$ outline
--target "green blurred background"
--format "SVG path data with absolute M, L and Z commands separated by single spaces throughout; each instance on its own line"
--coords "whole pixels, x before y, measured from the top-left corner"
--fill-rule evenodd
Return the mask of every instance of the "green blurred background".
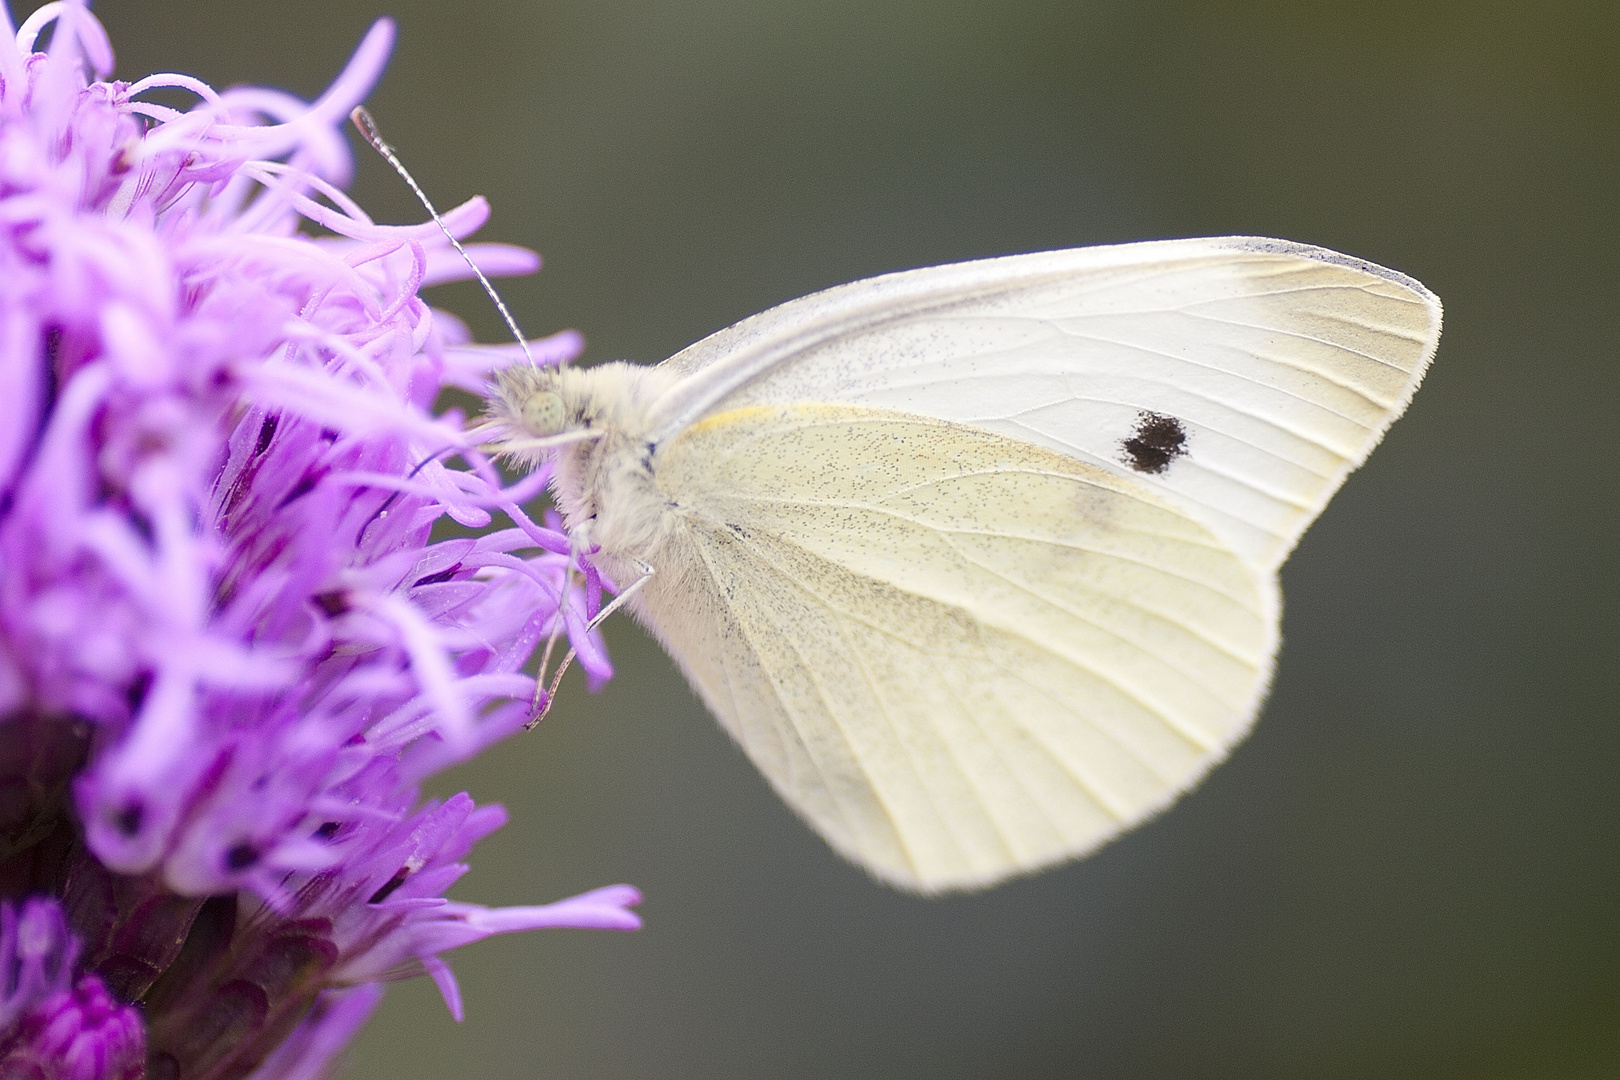
M 1620 747 L 1616 409 L 1620 396 L 1620 6 L 1613 2 L 1226 2 L 882 0 L 363 0 L 102 2 L 125 79 L 163 69 L 318 94 L 376 14 L 398 16 L 401 41 L 371 109 L 440 206 L 482 192 L 496 209 L 485 235 L 541 249 L 547 270 L 504 291 L 530 334 L 580 327 L 595 358 L 657 359 L 733 320 L 809 290 L 883 271 L 992 254 L 1156 237 L 1259 232 L 1330 246 L 1413 273 L 1445 298 L 1448 324 L 1437 364 L 1411 411 L 1312 529 L 1285 570 L 1286 640 L 1274 693 L 1254 736 L 1175 810 L 1083 862 L 974 896 L 924 902 L 885 890 L 837 859 L 784 809 L 697 704 L 668 660 L 624 620 L 608 634 L 621 675 L 594 698 L 576 684 L 550 720 L 440 784 L 508 805 L 514 822 L 482 847 L 457 896 L 493 903 L 535 903 L 622 879 L 645 889 L 646 930 L 634 935 L 555 931 L 487 942 L 455 956 L 469 1019 L 457 1027 L 424 981 L 398 985 L 351 1054 L 351 1077 L 1597 1077 L 1620 1076 Z M 420 218 L 401 184 L 364 153 L 356 191 L 381 220 Z M 486 301 L 459 285 L 438 295 L 493 342 L 503 335 Z

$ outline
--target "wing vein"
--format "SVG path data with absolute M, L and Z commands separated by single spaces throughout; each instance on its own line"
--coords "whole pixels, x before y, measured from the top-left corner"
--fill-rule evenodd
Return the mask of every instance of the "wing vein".
M 1215 585 L 1162 566 L 1103 549 L 1065 540 L 984 529 L 950 528 L 937 526 L 912 516 L 869 503 L 851 503 L 777 497 L 728 494 L 726 500 L 752 504 L 837 510 L 858 509 L 884 514 L 895 519 L 943 533 L 1001 538 L 1040 543 L 1097 556 L 1152 570 L 1199 587 L 1249 609 L 1243 598 Z M 1216 546 L 1159 532 L 1115 526 L 1123 531 L 1164 539 L 1207 550 L 1226 551 Z M 916 485 L 908 491 L 925 485 Z
M 795 732 L 807 758 L 815 770 L 845 826 L 845 834 L 851 837 L 861 835 L 854 827 L 850 812 L 834 785 L 830 783 L 825 767 L 814 751 L 795 715 L 786 705 L 786 697 L 776 675 L 761 662 L 757 665 L 770 682 Z M 723 591 L 719 593 L 732 622 L 746 639 L 757 661 L 762 657 L 754 635 L 744 621 L 738 618 L 732 605 L 724 599 Z M 722 579 L 719 575 L 703 540 L 694 529 L 692 534 L 693 543 L 714 581 L 718 584 Z M 852 751 L 850 757 L 855 760 L 865 775 L 865 766 Z M 839 732 L 848 747 L 848 738 L 840 724 Z M 733 678 L 727 665 L 728 683 Z M 906 857 L 911 861 L 911 854 L 907 850 Z M 731 690 L 735 701 L 735 686 Z M 867 774 L 869 785 L 872 778 Z
M 1114 689 L 1149 715 L 1166 718 L 1165 712 L 1141 697 L 1139 693 L 1088 663 L 1076 658 L 1056 652 L 1021 629 L 997 625 L 995 629 L 1010 634 L 1075 667 Z M 922 646 L 875 622 L 834 602 L 816 591 L 809 584 L 754 545 L 748 545 L 757 555 L 761 562 L 765 562 L 802 591 L 820 601 L 828 610 L 864 625 L 876 633 L 918 649 Z M 1141 653 L 1151 655 L 1150 651 L 1112 630 L 1056 604 L 1051 604 L 1057 608 Z M 1170 723 L 1170 728 L 1196 747 L 1204 748 L 1202 742 L 1180 731 L 1177 725 Z M 820 557 L 792 541 L 784 539 L 800 551 L 813 557 Z M 1217 700 L 1219 696 L 1195 680 L 1190 680 Z M 977 625 L 987 625 L 970 612 L 963 612 Z M 1109 737 L 1127 753 L 1136 756 L 1126 745 Z M 898 590 L 914 596 L 919 595 L 888 583 Z

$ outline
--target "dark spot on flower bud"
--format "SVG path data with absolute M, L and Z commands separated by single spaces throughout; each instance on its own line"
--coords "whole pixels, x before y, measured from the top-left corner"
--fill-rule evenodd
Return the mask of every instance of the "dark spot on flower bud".
M 1139 413 L 1133 435 L 1120 444 L 1126 455 L 1125 463 L 1136 471 L 1152 475 L 1163 474 L 1175 459 L 1186 454 L 1186 432 L 1179 420 L 1174 417 L 1148 411 Z
M 45 328 L 43 336 L 43 348 L 45 363 L 50 372 L 55 376 L 60 356 L 63 337 L 63 328 L 59 325 L 52 325 Z
M 313 600 L 328 617 L 336 617 L 346 613 L 350 610 L 350 605 L 346 591 L 336 590 L 314 595 Z
M 261 854 L 257 847 L 250 843 L 244 841 L 231 846 L 225 853 L 225 865 L 228 870 L 233 872 L 247 869 L 259 861 Z
M 377 521 L 388 516 L 389 508 L 398 499 L 399 492 L 392 492 L 384 499 L 379 508 L 366 522 L 362 527 L 357 538 L 357 543 L 363 543 L 370 526 Z
M 404 884 L 409 875 L 409 871 L 402 867 L 392 878 L 375 892 L 368 900 L 368 904 L 380 904 Z
M 127 514 L 127 520 L 149 547 L 155 544 L 155 535 L 152 523 L 149 518 L 134 507 L 129 507 Z
M 132 838 L 140 832 L 144 817 L 144 806 L 140 802 L 130 801 L 113 817 L 113 823 L 119 833 L 127 838 Z
M 322 840 L 329 840 L 335 836 L 341 827 L 341 823 L 334 821 L 328 821 L 323 823 L 316 829 L 314 834 L 315 838 Z
M 137 714 L 143 705 L 153 684 L 154 674 L 149 670 L 144 670 L 139 673 L 126 690 L 126 702 L 131 715 Z
M 458 563 L 448 569 L 421 577 L 412 583 L 412 588 L 425 585 L 440 583 L 448 581 L 461 569 L 461 565 Z
M 312 490 L 316 485 L 318 478 L 306 472 L 277 506 L 277 510 L 283 509 Z
M 273 440 L 279 419 L 277 415 L 272 414 L 266 417 L 261 426 L 257 439 L 255 450 L 255 455 L 262 455 L 267 451 Z

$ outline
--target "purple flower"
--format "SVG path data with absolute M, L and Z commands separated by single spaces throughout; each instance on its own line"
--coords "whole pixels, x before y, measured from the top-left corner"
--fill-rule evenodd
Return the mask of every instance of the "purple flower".
M 57 896 L 6 909 L 0 960 L 0 1041 L 45 1076 L 120 1077 L 139 1060 L 151 1075 L 315 1077 L 376 1004 L 375 981 L 428 972 L 459 1018 L 458 992 L 439 954 L 488 935 L 551 925 L 634 929 L 636 891 L 620 885 L 548 906 L 493 910 L 443 899 L 473 844 L 505 822 L 499 807 L 476 807 L 468 795 L 420 806 L 419 782 L 522 728 L 543 693 L 522 669 L 548 637 L 565 633 L 593 683 L 612 675 L 599 636 L 585 627 L 601 591 L 593 570 L 571 561 L 567 537 L 519 508 L 547 482 L 545 470 L 506 487 L 455 414 L 431 411 L 445 387 L 481 392 L 490 374 L 521 359 L 516 347 L 475 347 L 459 322 L 420 300 L 422 286 L 471 275 L 434 225 L 377 226 L 342 191 L 351 163 L 340 124 L 382 72 L 394 31 L 377 22 L 330 90 L 312 104 L 260 87 L 219 92 L 183 75 L 110 82 L 112 48 L 81 0 L 45 4 L 16 29 L 0 5 L 0 852 L 0 896 Z M 468 251 L 487 275 L 530 273 L 539 259 L 518 247 L 477 243 Z M 571 331 L 530 344 L 541 363 L 570 360 L 582 344 Z M 477 198 L 443 215 L 458 238 L 482 226 L 489 208 Z M 141 99 L 157 86 L 190 90 L 198 104 L 184 113 Z
M 25 1017 L 8 1041 L 9 1045 L 0 1057 L 0 1076 L 52 1080 L 142 1080 L 146 1075 L 146 1035 L 137 1009 L 113 998 L 97 975 L 86 975 L 71 989 L 60 990 L 47 998 Z
M 0 901 L 0 1032 L 15 1030 L 23 1018 L 49 997 L 68 991 L 79 950 L 58 904 L 52 900 L 34 897 L 22 904 L 20 909 L 9 901 Z

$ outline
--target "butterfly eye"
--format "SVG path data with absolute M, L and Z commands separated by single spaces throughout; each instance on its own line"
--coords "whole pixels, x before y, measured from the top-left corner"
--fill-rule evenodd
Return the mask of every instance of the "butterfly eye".
M 566 420 L 564 403 L 558 394 L 547 390 L 531 395 L 522 407 L 521 416 L 525 428 L 533 435 L 543 437 L 562 433 Z

